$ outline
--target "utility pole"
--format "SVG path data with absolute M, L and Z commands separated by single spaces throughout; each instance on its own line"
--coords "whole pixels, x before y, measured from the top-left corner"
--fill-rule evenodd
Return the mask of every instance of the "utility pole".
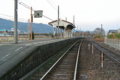
M 58 33 L 59 35 L 59 5 L 58 7 Z M 60 36 L 60 35 L 57 36 L 61 37 Z
M 67 17 L 65 19 L 67 22 Z
M 102 35 L 102 30 L 103 24 L 101 24 L 101 37 Z
M 17 44 L 18 42 L 18 34 L 17 30 L 18 26 L 18 0 L 14 0 L 14 43 Z
M 73 23 L 75 26 L 75 16 L 73 16 Z
M 75 27 L 75 16 L 73 16 L 73 24 Z M 73 37 L 75 37 L 75 32 L 71 33 L 73 34 Z M 75 30 L 74 28 L 73 30 Z
M 30 13 L 30 41 L 32 41 L 32 36 L 33 38 L 32 31 L 32 27 L 33 17 L 32 12 L 32 8 L 31 6 Z

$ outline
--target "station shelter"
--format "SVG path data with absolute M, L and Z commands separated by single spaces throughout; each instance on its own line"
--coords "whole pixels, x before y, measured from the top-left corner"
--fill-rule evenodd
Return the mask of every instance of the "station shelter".
M 50 25 L 54 27 L 54 35 L 59 35 L 60 37 L 60 33 L 64 33 L 61 35 L 65 38 L 71 38 L 73 36 L 72 31 L 73 28 L 74 30 L 75 26 L 76 25 L 72 25 L 74 24 L 65 20 L 61 20 L 60 18 L 59 23 L 59 27 L 58 24 L 58 20 L 54 20 L 54 21 L 47 23 Z M 62 30 L 62 31 L 61 32 L 61 30 Z

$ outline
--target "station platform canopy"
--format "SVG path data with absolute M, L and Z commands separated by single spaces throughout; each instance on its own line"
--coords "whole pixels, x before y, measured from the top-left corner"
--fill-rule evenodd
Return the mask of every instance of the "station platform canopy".
M 72 23 L 65 20 L 60 19 L 59 22 L 59 28 L 66 30 L 68 29 L 71 30 L 76 27 L 75 26 L 73 23 Z M 54 27 L 58 27 L 58 20 L 54 20 L 54 21 L 47 23 L 50 25 Z

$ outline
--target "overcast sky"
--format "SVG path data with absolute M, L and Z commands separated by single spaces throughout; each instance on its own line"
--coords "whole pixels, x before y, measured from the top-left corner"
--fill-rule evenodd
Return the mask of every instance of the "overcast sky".
M 60 18 L 62 19 L 66 19 L 66 17 L 68 21 L 73 22 L 73 14 L 75 17 L 75 24 L 78 28 L 80 30 L 88 30 L 92 31 L 93 30 L 97 27 L 101 27 L 101 24 L 103 24 L 103 28 L 108 31 L 110 29 L 119 29 L 120 27 L 120 0 L 19 0 L 19 2 L 22 2 L 26 4 L 31 7 L 31 6 L 36 10 L 43 10 L 43 14 L 48 17 L 52 19 L 53 20 L 57 19 L 57 10 L 58 4 L 60 7 Z M 14 11 L 14 0 L 0 0 L 0 17 L 5 18 L 12 19 L 13 21 Z M 18 16 L 20 21 L 28 21 L 28 20 L 30 16 L 30 10 L 26 8 L 19 4 L 18 5 Z M 43 23 L 47 24 L 47 23 L 52 21 L 48 19 L 43 17 L 43 18 L 34 19 L 34 22 L 37 23 Z

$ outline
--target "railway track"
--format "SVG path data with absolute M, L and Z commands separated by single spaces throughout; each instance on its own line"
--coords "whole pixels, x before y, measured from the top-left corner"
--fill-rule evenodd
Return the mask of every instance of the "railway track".
M 56 63 L 42 76 L 43 77 L 39 79 L 41 80 L 76 80 L 77 76 L 77 71 L 78 65 L 79 55 L 81 48 L 82 41 L 78 41 L 72 45 L 58 60 L 57 62 L 56 60 Z
M 120 55 L 115 52 L 108 49 L 102 46 L 95 42 L 90 42 L 93 43 L 96 48 L 100 51 L 104 53 L 104 55 L 108 57 L 109 59 L 113 61 L 118 65 L 120 66 Z
M 101 47 L 98 43 L 90 42 L 92 44 L 93 44 L 96 50 L 94 52 L 94 56 L 88 45 L 89 44 L 89 41 L 85 40 L 83 41 L 78 41 L 73 44 L 57 61 L 55 60 L 56 61 L 54 65 L 48 69 L 45 69 L 49 71 L 42 71 L 45 73 L 38 73 L 30 79 L 24 79 L 27 80 L 89 80 L 87 79 L 93 80 L 100 79 L 98 80 L 110 79 L 112 80 L 111 77 L 115 78 L 116 77 L 120 74 L 116 71 L 120 69 L 112 63 L 115 63 L 112 61 L 114 61 L 118 64 L 120 63 L 116 62 L 120 60 L 119 57 L 120 57 L 119 55 L 114 53 L 114 52 L 107 49 L 102 46 Z M 104 67 L 102 68 L 100 68 L 101 62 L 101 55 L 98 54 L 104 53 L 104 59 L 105 57 L 104 63 Z M 91 47 L 92 49 L 92 46 Z M 112 74 L 114 75 L 111 75 Z

